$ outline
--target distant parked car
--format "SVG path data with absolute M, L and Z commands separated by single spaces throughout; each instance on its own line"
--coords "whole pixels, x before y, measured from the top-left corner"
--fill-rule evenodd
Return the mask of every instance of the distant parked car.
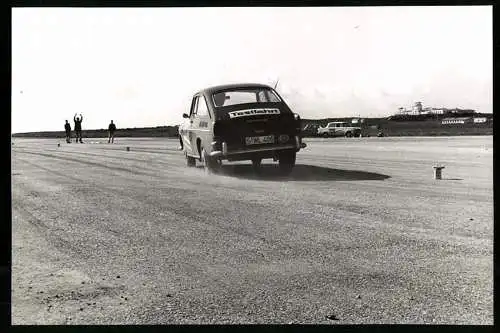
M 318 135 L 318 131 L 319 125 L 317 124 L 307 124 L 302 130 L 302 135 L 303 137 L 308 136 L 316 136 Z
M 189 167 L 195 166 L 198 159 L 208 171 L 217 171 L 223 160 L 234 161 L 251 160 L 255 170 L 260 168 L 262 159 L 269 158 L 279 161 L 279 168 L 285 173 L 290 172 L 295 164 L 297 151 L 307 146 L 301 139 L 301 121 L 299 116 L 293 112 L 275 90 L 268 86 L 260 84 L 233 84 L 207 88 L 198 92 L 193 97 L 189 114 L 182 114 L 187 121 L 180 127 L 180 144 L 185 156 Z
M 361 128 L 357 126 L 352 126 L 346 122 L 330 122 L 324 127 L 319 127 L 317 131 L 318 135 L 325 137 L 330 137 L 343 136 L 347 137 L 358 136 L 361 134 Z

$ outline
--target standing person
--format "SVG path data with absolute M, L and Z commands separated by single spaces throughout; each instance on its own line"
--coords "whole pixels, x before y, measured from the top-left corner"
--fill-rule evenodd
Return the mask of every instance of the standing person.
M 116 127 L 112 119 L 111 122 L 108 127 L 109 134 L 108 143 L 114 143 L 114 134 L 116 130 Z
M 74 128 L 76 136 L 76 141 L 78 144 L 78 139 L 80 143 L 84 143 L 82 141 L 81 124 L 83 120 L 83 118 L 82 114 L 80 114 L 80 118 L 78 118 L 76 113 L 75 112 L 74 121 L 75 125 Z
M 65 126 L 66 137 L 66 141 L 67 143 L 71 143 L 71 127 L 68 121 L 69 120 L 64 120 L 66 121 Z

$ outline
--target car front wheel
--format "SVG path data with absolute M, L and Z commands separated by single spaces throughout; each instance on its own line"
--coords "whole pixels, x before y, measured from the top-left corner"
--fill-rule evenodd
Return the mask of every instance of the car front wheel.
M 294 151 L 285 151 L 280 153 L 279 158 L 279 168 L 282 174 L 287 174 L 291 173 L 292 170 L 295 165 L 296 159 L 296 152 Z
M 180 145 L 178 149 L 181 150 L 183 150 L 183 142 L 181 137 L 179 137 Z
M 187 166 L 190 167 L 195 167 L 196 165 L 196 159 L 193 157 L 187 155 L 187 153 L 185 154 L 186 158 Z

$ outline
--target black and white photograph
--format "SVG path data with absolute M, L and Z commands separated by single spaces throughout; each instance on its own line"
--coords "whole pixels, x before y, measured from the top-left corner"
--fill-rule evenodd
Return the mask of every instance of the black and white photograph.
M 11 7 L 11 212 L 12 216 L 11 325 L 363 325 L 386 324 L 441 325 L 493 325 L 493 230 L 493 5 L 411 6 L 249 7 Z

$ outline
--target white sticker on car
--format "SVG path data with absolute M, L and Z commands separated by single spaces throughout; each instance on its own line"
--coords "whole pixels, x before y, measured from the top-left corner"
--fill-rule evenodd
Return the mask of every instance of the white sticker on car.
M 273 114 L 280 114 L 280 110 L 276 108 L 261 108 L 257 109 L 249 109 L 234 111 L 228 113 L 230 118 L 234 118 L 241 117 L 256 115 Z

